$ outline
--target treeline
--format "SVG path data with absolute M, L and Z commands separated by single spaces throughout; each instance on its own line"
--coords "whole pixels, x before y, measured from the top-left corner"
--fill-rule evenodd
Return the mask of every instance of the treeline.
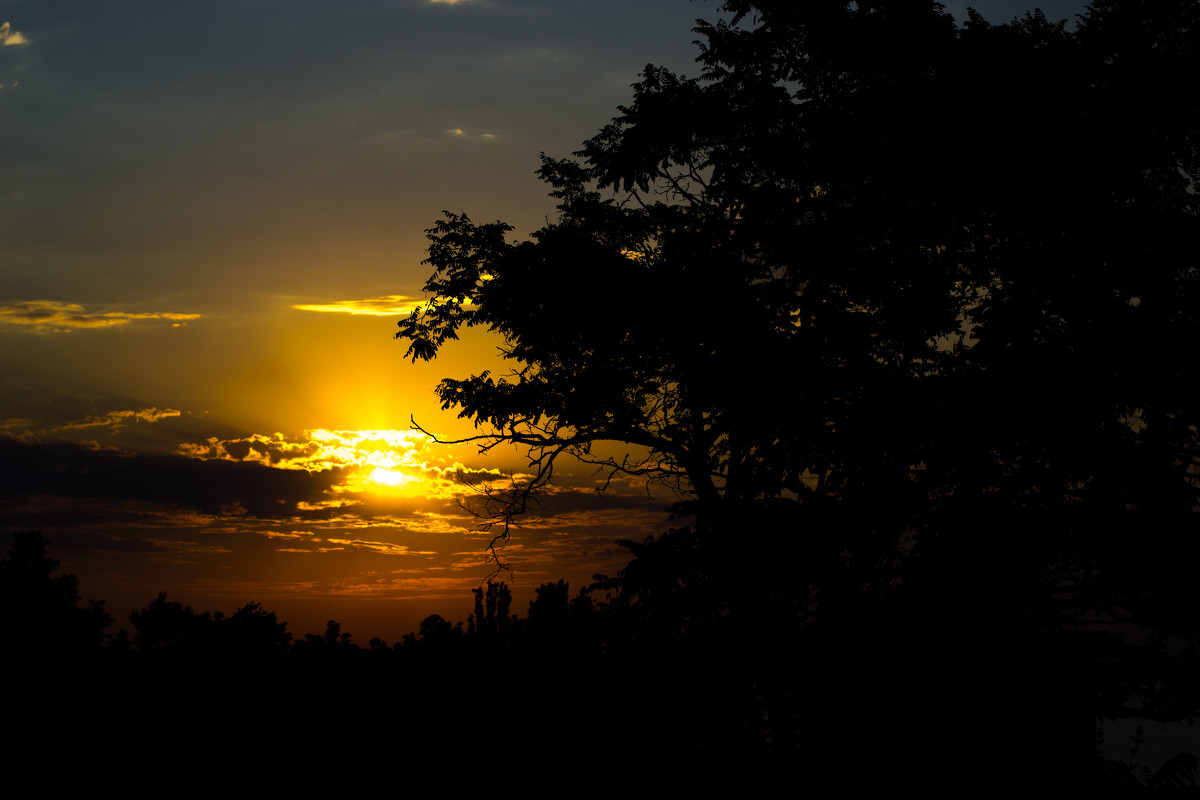
M 796 742 L 791 734 L 777 740 L 746 670 L 695 638 L 666 636 L 635 620 L 640 615 L 620 590 L 596 584 L 572 596 L 566 581 L 542 584 L 524 616 L 515 613 L 509 586 L 493 582 L 475 590 L 475 609 L 465 622 L 454 623 L 434 614 L 394 645 L 374 638 L 363 648 L 332 619 L 323 633 L 294 636 L 276 614 L 251 601 L 230 614 L 197 610 L 160 594 L 128 617 L 129 626 L 107 634 L 114 622 L 102 601 L 84 601 L 74 575 L 60 575 L 40 532 L 15 533 L 8 556 L 0 563 L 0 624 L 7 633 L 3 661 L 40 698 L 22 724 L 36 734 L 60 736 L 66 720 L 76 736 L 110 737 L 113 723 L 154 734 L 139 743 L 161 764 L 176 764 L 179 754 L 231 730 L 252 731 L 256 746 L 277 755 L 299 748 L 353 746 L 360 757 L 395 757 L 398 752 L 427 764 L 458 760 L 465 739 L 484 736 L 492 748 L 536 752 L 541 775 L 565 775 L 625 753 L 648 752 L 673 769 L 731 772 L 750 766 L 788 762 Z
M 252 601 L 230 614 L 196 610 L 160 594 L 128 618 L 129 627 L 108 635 L 113 620 L 101 601 L 83 601 L 74 575 L 60 575 L 40 532 L 17 533 L 0 568 L 0 608 L 11 694 L 37 698 L 13 724 L 34 737 L 111 738 L 115 726 L 135 732 L 154 769 L 171 770 L 216 738 L 242 734 L 254 742 L 238 768 L 259 769 L 266 759 L 292 757 L 297 752 L 353 752 L 362 759 L 412 758 L 426 765 L 454 768 L 468 743 L 494 749 L 498 761 L 523 754 L 538 777 L 567 779 L 599 768 L 630 780 L 651 774 L 694 786 L 723 779 L 754 782 L 781 772 L 815 767 L 863 786 L 974 781 L 1060 784 L 1067 776 L 1076 788 L 1149 787 L 1155 777 L 1100 758 L 1093 744 L 1101 683 L 1120 683 L 1132 650 L 1052 653 L 1080 665 L 1074 685 L 1065 685 L 1037 662 L 1049 655 L 1044 644 L 1000 632 L 939 641 L 889 622 L 892 633 L 789 623 L 765 604 L 750 614 L 711 604 L 700 584 L 674 592 L 635 569 L 572 594 L 566 581 L 540 585 L 524 616 L 515 613 L 508 585 L 493 582 L 476 589 L 473 613 L 462 623 L 431 615 L 394 645 L 374 638 L 363 648 L 332 619 L 323 633 L 294 637 L 277 615 Z M 1155 666 L 1137 662 L 1138 675 L 1156 674 L 1164 686 L 1195 690 L 1195 654 L 1183 654 Z M 1159 778 L 1162 786 L 1195 785 L 1196 757 L 1182 753 Z
M 367 653 L 460 655 L 477 648 L 513 650 L 564 647 L 589 655 L 612 653 L 629 646 L 638 638 L 629 609 L 622 612 L 622 596 L 607 579 L 585 588 L 572 598 L 566 581 L 541 584 L 524 617 L 514 612 L 510 587 L 493 581 L 474 589 L 474 611 L 465 622 L 452 623 L 436 613 L 423 620 L 419 628 L 392 645 L 375 637 L 363 648 L 334 620 L 329 620 L 325 632 L 296 637 L 276 615 L 257 602 L 249 602 L 228 615 L 221 611 L 200 611 L 169 598 L 164 591 L 128 617 L 129 626 L 108 632 L 116 622 L 101 599 L 84 601 L 74 574 L 57 574 L 60 562 L 47 556 L 47 541 L 40 531 L 14 533 L 9 551 L 0 564 L 0 619 L 9 634 L 10 659 L 43 661 L 65 656 L 78 658 L 99 653 L 135 655 L 144 658 L 210 659 L 228 656 L 243 659 L 268 658 L 289 654 L 301 658 L 357 658 Z

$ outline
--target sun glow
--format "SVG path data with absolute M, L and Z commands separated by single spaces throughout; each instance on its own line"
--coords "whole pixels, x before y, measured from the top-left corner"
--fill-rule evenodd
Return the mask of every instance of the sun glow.
M 399 471 L 382 467 L 376 467 L 370 472 L 369 480 L 375 483 L 391 487 L 401 487 L 413 482 L 423 481 L 424 479 L 420 477 L 407 475 Z
M 463 491 L 455 476 L 465 468 L 462 463 L 427 434 L 411 430 L 343 430 L 311 429 L 296 437 L 287 437 L 280 433 L 227 440 L 210 439 L 206 444 L 181 445 L 181 453 L 199 458 L 257 462 L 276 468 L 316 471 L 339 468 L 345 476 L 333 490 L 338 493 L 367 493 L 419 497 L 452 497 Z
M 433 440 L 428 435 L 415 431 L 381 430 L 333 431 L 322 429 L 308 431 L 308 436 L 319 445 L 325 454 L 354 469 L 344 488 L 349 491 L 393 492 L 397 490 L 427 488 L 417 486 L 426 482 L 426 476 L 440 471 L 428 463 Z

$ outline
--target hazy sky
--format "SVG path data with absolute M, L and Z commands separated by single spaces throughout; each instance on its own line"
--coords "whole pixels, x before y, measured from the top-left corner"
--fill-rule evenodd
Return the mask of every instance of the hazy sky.
M 716 5 L 678 0 L 462 0 L 458 2 L 283 0 L 0 0 L 0 450 L 0 528 L 43 528 L 87 596 L 106 598 L 120 619 L 160 591 L 205 609 L 230 610 L 252 599 L 280 612 L 297 634 L 318 630 L 331 614 L 361 642 L 374 635 L 393 641 L 432 611 L 465 617 L 471 588 L 487 573 L 480 541 L 463 536 L 471 521 L 457 507 L 456 464 L 479 477 L 520 462 L 482 462 L 470 448 L 440 448 L 407 433 L 410 415 L 442 436 L 465 435 L 470 427 L 439 408 L 431 391 L 438 379 L 494 366 L 494 343 L 475 335 L 431 365 L 410 366 L 390 335 L 426 279 L 424 230 L 446 209 L 513 223 L 521 236 L 541 225 L 554 208 L 534 174 L 540 152 L 565 157 L 611 118 L 648 61 L 695 75 L 694 18 L 716 19 Z M 612 540 L 662 530 L 666 500 L 621 483 L 601 499 L 591 492 L 592 475 L 581 466 L 509 549 L 518 570 L 518 601 L 544 580 L 569 577 L 574 586 L 622 562 Z M 987 18 L 1000 23 L 1025 10 L 1021 3 L 974 3 Z M 1050 19 L 1071 18 L 1083 3 L 1042 3 Z M 959 19 L 966 4 L 948 4 Z

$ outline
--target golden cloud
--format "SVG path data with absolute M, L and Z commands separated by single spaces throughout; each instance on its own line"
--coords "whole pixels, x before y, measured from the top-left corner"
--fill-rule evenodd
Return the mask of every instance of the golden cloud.
M 333 487 L 335 492 L 356 493 L 367 491 L 377 495 L 432 498 L 452 498 L 462 493 L 459 475 L 470 475 L 473 484 L 502 478 L 499 469 L 471 469 L 459 462 L 447 463 L 445 450 L 428 435 L 418 431 L 380 430 L 336 431 L 316 429 L 304 431 L 301 437 L 288 437 L 281 433 L 268 435 L 254 434 L 243 438 L 222 440 L 212 437 L 203 443 L 183 443 L 178 449 L 182 455 L 205 460 L 249 461 L 272 467 L 313 472 L 335 468 L 346 470 L 345 484 Z
M 404 545 L 393 543 L 373 541 L 357 538 L 353 539 L 329 537 L 324 540 L 332 545 L 340 545 L 360 549 L 370 550 L 383 555 L 419 555 L 424 556 L 437 555 L 436 551 L 415 551 Z
M 402 295 L 388 295 L 374 298 L 339 301 L 322 304 L 304 304 L 292 305 L 296 310 L 357 315 L 384 316 L 410 315 L 422 302 Z
M 260 532 L 260 535 L 269 538 L 297 539 L 306 540 L 316 540 L 312 531 L 295 530 L 287 531 L 275 531 L 265 530 Z
M 151 313 L 107 312 L 87 312 L 82 305 L 48 300 L 19 301 L 0 306 L 0 322 L 16 325 L 25 325 L 38 332 L 68 332 L 74 329 L 106 328 L 126 325 L 134 321 L 145 320 L 164 320 L 173 322 L 174 326 L 179 327 L 186 321 L 200 318 L 200 314 L 185 314 L 161 312 Z
M 115 430 L 130 420 L 152 423 L 166 418 L 179 417 L 182 413 L 178 410 L 152 407 L 139 410 L 123 410 L 113 411 L 101 416 L 90 416 L 80 420 L 69 422 L 59 427 L 58 430 L 71 430 L 101 426 L 112 426 Z
M 9 22 L 0 23 L 0 44 L 5 46 L 27 44 L 28 40 L 19 32 L 12 29 Z

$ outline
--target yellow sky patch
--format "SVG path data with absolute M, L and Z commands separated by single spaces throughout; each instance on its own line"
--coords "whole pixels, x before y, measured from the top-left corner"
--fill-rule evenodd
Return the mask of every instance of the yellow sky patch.
M 389 295 L 380 297 L 357 300 L 348 300 L 319 304 L 299 304 L 291 306 L 296 310 L 331 313 L 341 313 L 353 315 L 384 316 L 401 316 L 409 314 L 422 303 L 419 300 L 401 295 Z

